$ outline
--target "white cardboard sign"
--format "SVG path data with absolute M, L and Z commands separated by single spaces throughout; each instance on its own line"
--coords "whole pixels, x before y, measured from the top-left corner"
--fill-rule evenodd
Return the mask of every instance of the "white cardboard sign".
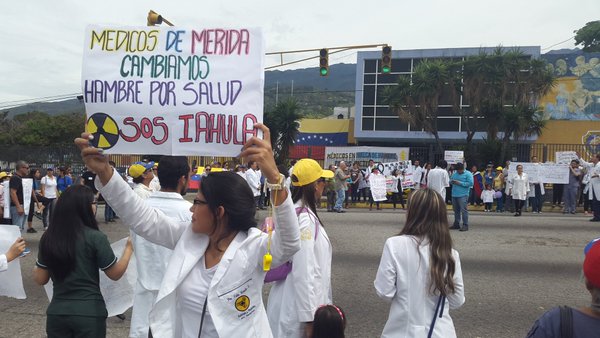
M 17 258 L 9 263 L 7 271 L 0 272 L 0 296 L 6 296 L 18 299 L 25 299 L 26 297 L 22 279 L 20 263 L 20 258 Z M 6 253 L 10 247 L 21 235 L 19 227 L 14 225 L 0 225 L 0 253 Z
M 177 27 L 134 27 L 88 26 L 85 32 L 82 75 L 82 88 L 88 121 L 85 129 L 95 135 L 94 145 L 104 148 L 106 153 L 229 156 L 236 156 L 247 139 L 258 134 L 252 125 L 263 120 L 264 44 L 261 30 L 253 28 L 198 27 L 187 29 Z

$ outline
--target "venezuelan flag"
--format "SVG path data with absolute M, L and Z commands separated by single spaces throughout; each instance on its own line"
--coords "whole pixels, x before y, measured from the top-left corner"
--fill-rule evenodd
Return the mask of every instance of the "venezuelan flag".
M 300 127 L 295 140 L 294 145 L 327 146 L 345 146 L 348 144 L 350 120 L 326 119 L 304 119 L 300 121 Z

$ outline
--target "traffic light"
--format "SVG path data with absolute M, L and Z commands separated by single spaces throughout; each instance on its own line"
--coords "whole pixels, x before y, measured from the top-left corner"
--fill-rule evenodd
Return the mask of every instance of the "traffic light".
M 322 49 L 321 49 L 319 53 L 320 65 L 320 76 L 327 76 L 328 74 L 329 67 L 328 62 L 328 49 L 324 48 Z
M 162 16 L 152 10 L 150 10 L 148 14 L 147 21 L 147 26 L 153 26 L 158 24 L 159 25 L 161 24 L 163 20 Z
M 391 72 L 392 66 L 392 50 L 391 46 L 384 46 L 382 49 L 381 69 L 382 73 L 387 74 Z

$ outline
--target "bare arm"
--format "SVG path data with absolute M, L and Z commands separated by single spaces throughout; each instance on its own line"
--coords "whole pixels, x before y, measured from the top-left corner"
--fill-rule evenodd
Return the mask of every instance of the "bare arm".
M 43 285 L 47 284 L 50 278 L 50 276 L 48 270 L 35 266 L 33 272 L 33 276 L 34 282 L 38 284 L 39 285 Z
M 120 279 L 123 275 L 127 269 L 133 250 L 131 239 L 130 237 L 127 242 L 126 246 L 120 259 L 113 265 L 104 271 L 104 272 L 110 279 L 115 281 Z

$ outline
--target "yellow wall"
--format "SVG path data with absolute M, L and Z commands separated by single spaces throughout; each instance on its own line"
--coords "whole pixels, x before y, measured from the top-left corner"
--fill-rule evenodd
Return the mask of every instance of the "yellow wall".
M 544 144 L 583 144 L 583 137 L 587 134 L 593 132 L 596 134 L 600 134 L 600 121 L 586 121 L 548 120 L 541 136 L 538 137 L 535 143 Z

